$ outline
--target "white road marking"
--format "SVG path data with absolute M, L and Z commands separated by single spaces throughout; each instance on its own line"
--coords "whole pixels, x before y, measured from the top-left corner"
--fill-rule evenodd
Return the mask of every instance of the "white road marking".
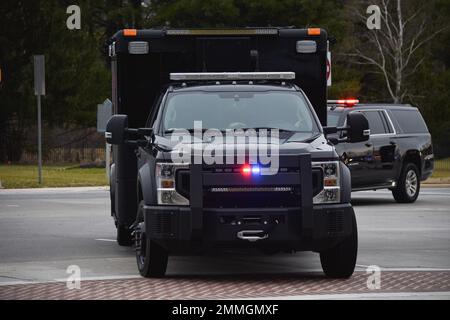
M 47 284 L 56 283 L 67 282 L 67 278 L 56 278 L 58 279 L 48 280 L 40 280 L 20 281 L 16 281 L 0 282 L 0 287 L 3 286 L 19 285 L 36 284 Z M 83 277 L 81 278 L 81 282 L 86 281 L 109 280 L 134 279 L 143 278 L 139 275 L 121 275 L 119 276 L 107 276 L 87 277 Z
M 0 195 L 13 194 L 11 195 L 29 194 L 33 194 L 52 193 L 50 194 L 67 193 L 87 192 L 94 191 L 109 191 L 109 186 L 99 186 L 97 187 L 71 187 L 51 188 L 47 188 L 25 189 L 0 189 Z
M 373 232 L 379 231 L 392 232 L 424 232 L 443 231 L 449 231 L 450 229 L 450 228 L 389 228 L 383 227 L 377 228 L 373 227 L 375 228 L 361 228 L 361 230 Z
M 450 193 L 440 193 L 428 192 L 424 192 L 423 195 L 435 195 L 446 196 L 450 196 Z M 420 195 L 419 196 L 420 198 Z
M 116 242 L 116 240 L 114 239 L 94 239 L 97 241 L 112 242 Z
M 383 271 L 390 271 L 405 272 L 409 271 L 416 272 L 437 271 L 450 271 L 450 268 L 439 268 L 411 267 L 385 267 L 379 266 L 382 272 Z M 369 267 L 369 265 L 363 265 L 357 264 L 356 267 L 360 268 L 364 268 L 364 269 Z
M 120 276 L 105 276 L 87 277 L 83 277 L 81 278 L 81 282 L 86 281 L 92 281 L 111 280 L 122 280 L 133 279 L 137 279 L 141 278 L 144 279 L 142 276 L 138 275 L 124 275 Z M 65 282 L 68 280 L 65 278 L 57 278 L 59 279 L 54 279 L 54 282 Z

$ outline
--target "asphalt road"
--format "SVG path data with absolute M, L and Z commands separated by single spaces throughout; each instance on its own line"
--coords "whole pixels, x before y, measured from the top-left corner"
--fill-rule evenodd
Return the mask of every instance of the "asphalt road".
M 25 191 L 0 190 L 0 284 L 28 282 L 40 282 L 67 279 L 67 266 L 74 265 L 80 266 L 83 279 L 103 279 L 132 278 L 138 275 L 132 249 L 118 246 L 115 242 L 115 228 L 109 214 L 109 199 L 107 190 L 100 188 L 72 189 Z M 390 271 L 410 270 L 415 271 L 438 270 L 450 271 L 450 188 L 423 188 L 417 202 L 413 204 L 396 204 L 388 191 L 354 193 L 353 198 L 359 229 L 359 241 L 358 270 L 365 270 L 366 266 L 375 265 Z M 295 254 L 280 254 L 272 256 L 264 256 L 256 254 L 201 257 L 170 257 L 167 275 L 192 276 L 209 274 L 213 275 L 254 274 L 279 274 L 321 271 L 319 256 L 314 253 L 304 252 Z

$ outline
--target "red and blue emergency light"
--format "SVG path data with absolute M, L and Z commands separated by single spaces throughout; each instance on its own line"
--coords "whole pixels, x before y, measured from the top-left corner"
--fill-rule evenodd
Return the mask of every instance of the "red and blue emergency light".
M 252 165 L 254 166 L 248 165 L 244 165 L 241 170 L 241 173 L 245 176 L 255 175 L 259 175 L 261 172 L 261 170 L 259 166 L 257 165 Z

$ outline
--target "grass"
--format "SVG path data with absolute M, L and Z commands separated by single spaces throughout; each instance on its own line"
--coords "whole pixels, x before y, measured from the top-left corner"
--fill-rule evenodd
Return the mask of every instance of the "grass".
M 446 158 L 448 159 L 444 159 L 436 160 L 435 163 L 435 169 L 432 177 L 435 178 L 450 178 L 450 158 Z
M 38 177 L 38 170 L 36 165 L 0 165 L 0 180 L 3 187 L 8 189 L 23 188 L 56 187 L 96 186 L 103 186 L 107 185 L 105 169 L 101 168 L 95 168 L 83 169 L 70 166 L 44 166 L 42 174 L 43 180 L 43 184 L 39 185 L 37 181 Z
M 37 181 L 38 173 L 37 166 L 25 165 L 0 165 L 0 180 L 3 187 L 8 189 L 23 188 L 56 187 L 96 186 L 103 186 L 107 185 L 105 169 L 101 168 L 95 168 L 83 169 L 72 166 L 43 166 L 43 184 L 39 185 Z M 446 159 L 436 160 L 435 169 L 432 177 L 427 181 L 430 183 L 450 183 L 450 158 Z
M 426 183 L 431 184 L 450 184 L 450 158 L 445 159 L 435 160 L 435 168 L 433 174 L 426 182 Z
M 432 178 L 450 178 L 450 170 L 435 170 L 433 173 Z

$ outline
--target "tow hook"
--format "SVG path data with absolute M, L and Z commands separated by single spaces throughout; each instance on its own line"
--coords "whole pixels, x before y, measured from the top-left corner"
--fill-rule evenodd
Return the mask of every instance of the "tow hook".
M 265 230 L 244 230 L 240 231 L 236 234 L 239 239 L 246 240 L 252 242 L 257 242 L 255 241 L 263 240 L 269 238 L 269 233 L 272 232 L 279 223 L 279 219 L 275 219 L 273 223 Z
M 262 230 L 244 230 L 238 232 L 237 235 L 238 238 L 243 240 L 247 240 L 251 242 L 255 242 L 259 240 L 267 239 L 270 236 Z

